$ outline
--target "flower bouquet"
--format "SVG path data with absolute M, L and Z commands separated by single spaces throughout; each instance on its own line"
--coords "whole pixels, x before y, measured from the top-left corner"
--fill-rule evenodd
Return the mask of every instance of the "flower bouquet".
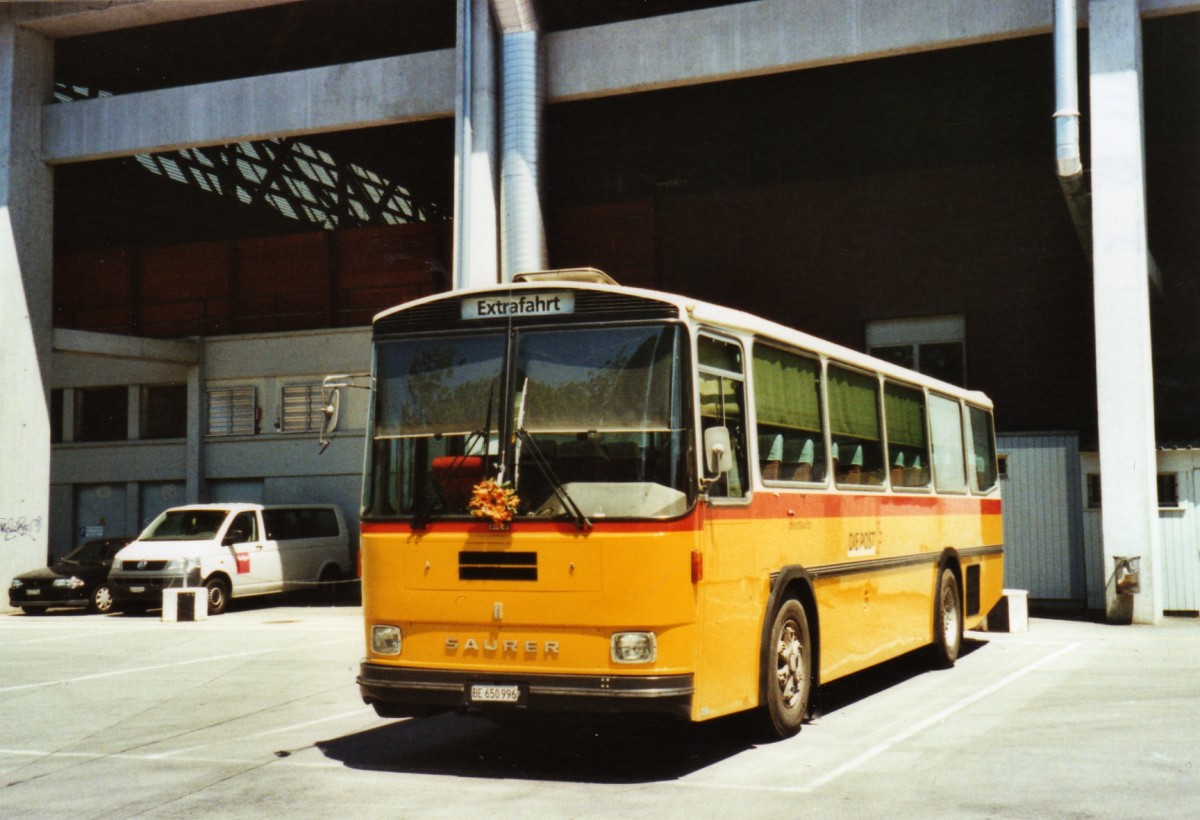
M 514 489 L 507 483 L 502 484 L 492 479 L 486 479 L 474 485 L 468 506 L 475 517 L 490 519 L 493 527 L 506 529 L 517 511 L 520 501 Z

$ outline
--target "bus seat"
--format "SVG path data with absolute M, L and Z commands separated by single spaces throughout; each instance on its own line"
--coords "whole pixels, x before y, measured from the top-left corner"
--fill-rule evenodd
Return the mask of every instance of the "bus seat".
M 446 509 L 456 511 L 465 510 L 475 484 L 482 480 L 484 472 L 483 456 L 439 456 L 434 458 L 431 467 Z
M 800 454 L 792 474 L 791 479 L 795 481 L 799 481 L 810 482 L 814 480 L 815 443 L 812 438 L 807 438 L 801 449 Z
M 779 434 L 771 435 L 759 436 L 761 471 L 763 480 L 778 480 L 782 477 L 781 473 L 784 445 L 783 436 Z M 763 451 L 767 452 L 765 458 L 761 457 Z

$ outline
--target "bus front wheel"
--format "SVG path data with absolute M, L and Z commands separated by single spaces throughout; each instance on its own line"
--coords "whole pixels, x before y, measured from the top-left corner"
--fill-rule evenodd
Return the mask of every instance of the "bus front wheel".
M 810 634 L 806 612 L 798 600 L 792 598 L 784 601 L 775 612 L 765 656 L 765 702 L 760 708 L 762 726 L 775 738 L 788 738 L 799 732 L 807 711 L 812 688 L 812 659 Z
M 940 573 L 937 593 L 934 603 L 934 641 L 933 652 L 935 663 L 944 668 L 949 668 L 955 664 L 961 648 L 963 633 L 963 617 L 958 582 L 951 568 L 944 568 Z

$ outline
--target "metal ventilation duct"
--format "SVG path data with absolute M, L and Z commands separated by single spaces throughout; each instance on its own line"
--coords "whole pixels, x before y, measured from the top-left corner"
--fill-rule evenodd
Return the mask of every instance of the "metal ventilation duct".
M 504 33 L 502 40 L 502 148 L 501 171 L 502 227 L 502 279 L 508 281 L 517 273 L 544 269 L 548 263 L 540 191 L 540 174 L 545 96 L 545 86 L 540 36 L 535 28 Z

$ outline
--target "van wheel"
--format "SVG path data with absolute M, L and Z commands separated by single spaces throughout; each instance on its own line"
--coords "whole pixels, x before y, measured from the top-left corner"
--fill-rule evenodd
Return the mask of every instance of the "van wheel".
M 110 587 L 106 583 L 102 583 L 93 590 L 90 598 L 89 607 L 91 611 L 96 613 L 105 614 L 113 610 L 114 603 Z
M 963 633 L 963 617 L 958 582 L 951 569 L 945 568 L 940 573 L 937 593 L 934 603 L 934 636 L 933 655 L 935 663 L 941 668 L 948 668 L 954 665 L 960 652 Z
M 316 601 L 321 604 L 331 604 L 336 601 L 338 594 L 338 584 L 341 574 L 335 566 L 326 566 L 321 570 L 315 590 Z
M 207 592 L 208 615 L 221 615 L 226 609 L 229 596 L 229 590 L 227 582 L 220 578 L 211 578 L 204 584 Z
M 790 737 L 799 732 L 807 712 L 812 686 L 812 647 L 806 612 L 798 599 L 790 598 L 781 603 L 773 619 L 765 660 L 765 703 L 759 707 L 760 726 L 771 737 L 778 739 Z

